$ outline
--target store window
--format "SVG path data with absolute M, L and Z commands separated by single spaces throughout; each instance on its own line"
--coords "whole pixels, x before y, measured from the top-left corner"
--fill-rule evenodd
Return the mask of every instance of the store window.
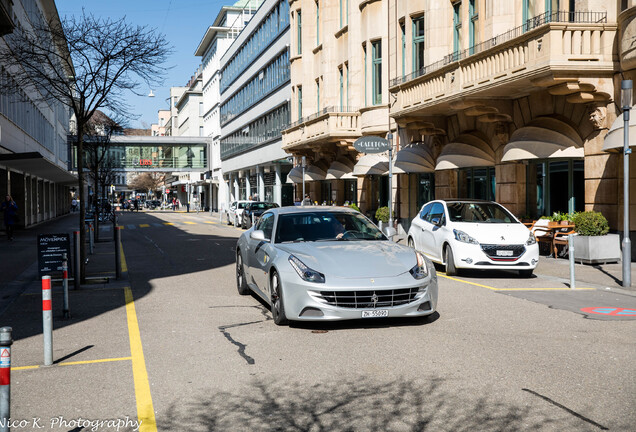
M 435 199 L 435 178 L 434 173 L 423 173 L 417 175 L 418 177 L 417 209 L 421 208 L 424 204 L 430 201 Z
M 550 215 L 556 212 L 567 213 L 584 210 L 584 161 L 580 159 L 572 159 L 570 160 L 550 161 L 546 160 L 532 161 L 528 165 L 526 173 L 526 205 L 528 216 L 535 218 Z
M 477 168 L 463 168 L 459 170 L 458 187 L 458 198 L 466 198 L 490 200 L 495 200 L 496 195 L 495 192 L 496 186 L 495 171 L 495 167 L 481 167 Z
M 350 180 L 345 180 L 344 202 L 353 203 L 357 204 L 357 179 L 352 179 Z

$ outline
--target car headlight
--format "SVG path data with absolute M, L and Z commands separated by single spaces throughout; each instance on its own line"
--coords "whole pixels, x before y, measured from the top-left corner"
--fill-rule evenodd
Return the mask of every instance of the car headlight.
M 455 236 L 455 239 L 461 242 L 472 244 L 479 244 L 479 242 L 464 232 L 460 230 L 454 229 L 453 232 Z
M 421 253 L 416 251 L 415 253 L 417 261 L 416 265 L 409 271 L 415 279 L 422 279 L 428 276 L 428 267 L 426 261 L 424 257 Z
M 526 241 L 526 245 L 533 245 L 537 243 L 537 241 L 535 235 L 531 232 L 530 231 L 528 240 Z
M 321 273 L 314 270 L 305 265 L 302 261 L 293 255 L 290 255 L 288 259 L 291 265 L 297 273 L 303 280 L 316 283 L 325 283 L 325 276 Z

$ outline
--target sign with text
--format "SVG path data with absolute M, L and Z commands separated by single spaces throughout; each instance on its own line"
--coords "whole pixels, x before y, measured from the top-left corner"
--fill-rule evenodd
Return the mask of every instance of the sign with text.
M 381 153 L 389 150 L 389 143 L 387 139 L 375 136 L 364 136 L 356 140 L 353 145 L 355 149 L 359 152 L 364 153 Z
M 67 255 L 69 266 L 69 273 L 71 259 L 70 236 L 66 233 L 60 234 L 40 234 L 38 237 L 38 266 L 40 278 L 45 275 L 50 275 L 55 272 L 62 271 L 63 254 Z

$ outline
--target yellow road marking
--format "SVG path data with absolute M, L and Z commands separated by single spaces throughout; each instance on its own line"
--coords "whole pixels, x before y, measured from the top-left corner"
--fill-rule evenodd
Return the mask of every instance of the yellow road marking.
M 196 222 L 184 221 L 182 222 L 185 224 L 196 224 Z
M 204 221 L 204 223 L 211 224 L 217 224 L 217 222 L 209 221 Z
M 168 222 L 164 222 L 164 225 L 176 225 L 174 223 Z
M 144 228 L 148 228 L 149 226 L 149 224 L 140 224 L 139 227 Z
M 137 405 L 138 420 L 141 421 L 140 432 L 156 432 L 157 428 L 149 382 L 145 362 L 139 327 L 137 318 L 131 288 L 125 287 L 126 308 L 132 361 L 132 365 L 136 399 Z
M 82 361 L 67 362 L 63 362 L 58 364 L 60 366 L 65 366 L 85 364 L 90 364 L 112 362 L 116 362 L 121 361 L 132 360 L 132 357 L 123 357 L 119 358 L 102 359 Z M 13 371 L 26 370 L 37 369 L 42 366 L 36 365 L 32 366 L 12 367 L 11 370 Z
M 126 272 L 128 271 L 127 267 L 127 263 L 125 259 L 124 251 L 123 247 L 123 243 L 120 242 L 120 256 L 121 268 L 122 272 Z
M 595 288 L 577 288 L 573 290 L 567 287 L 560 287 L 552 288 L 554 287 L 544 288 L 499 288 L 477 283 L 464 280 L 448 276 L 442 273 L 438 273 L 438 277 L 439 276 L 455 281 L 484 288 L 495 291 L 565 291 L 588 290 L 595 290 Z

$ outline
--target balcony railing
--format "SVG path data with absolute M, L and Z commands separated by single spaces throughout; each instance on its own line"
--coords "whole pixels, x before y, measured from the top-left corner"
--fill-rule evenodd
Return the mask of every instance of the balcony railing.
M 345 106 L 347 107 L 333 106 L 328 106 L 317 112 L 308 116 L 303 117 L 296 121 L 289 124 L 285 129 L 290 129 L 300 125 L 304 123 L 309 122 L 322 116 L 329 113 L 354 113 L 359 112 L 360 108 Z
M 547 12 L 527 20 L 524 24 L 492 38 L 462 51 L 457 51 L 447 55 L 441 60 L 425 66 L 410 74 L 392 79 L 390 85 L 392 87 L 412 80 L 419 77 L 436 71 L 450 64 L 490 49 L 496 46 L 516 38 L 532 30 L 545 24 L 557 22 L 572 23 L 603 23 L 607 22 L 607 12 L 578 12 L 556 11 L 554 12 Z

